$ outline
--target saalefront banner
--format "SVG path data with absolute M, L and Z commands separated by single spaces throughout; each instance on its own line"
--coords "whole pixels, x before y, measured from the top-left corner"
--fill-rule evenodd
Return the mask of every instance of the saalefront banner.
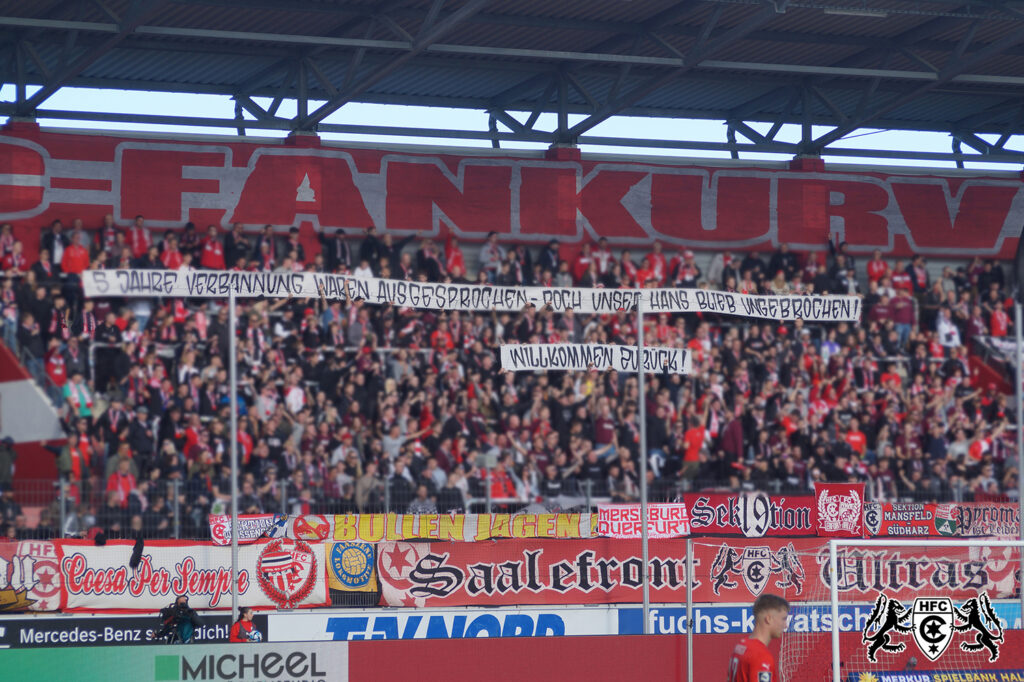
M 7 159 L 0 177 L 0 222 L 12 222 L 30 260 L 36 256 L 40 226 L 81 217 L 88 227 L 98 227 L 107 212 L 122 226 L 142 214 L 150 228 L 181 228 L 188 220 L 200 225 L 241 223 L 253 229 L 269 224 L 280 230 L 300 226 L 307 253 L 318 248 L 313 232 L 338 228 L 358 233 L 370 225 L 404 234 L 453 235 L 480 242 L 493 230 L 506 240 L 543 244 L 553 238 L 574 245 L 603 235 L 612 245 L 646 247 L 656 240 L 668 246 L 717 250 L 772 249 L 785 242 L 799 249 L 824 250 L 828 235 L 838 232 L 856 253 L 880 249 L 888 256 L 1012 256 L 1024 214 L 1024 188 L 1017 176 L 994 174 L 972 176 L 799 169 L 676 164 L 594 159 L 548 160 L 529 154 L 413 153 L 405 150 L 353 149 L 330 145 L 300 146 L 281 141 L 233 142 L 218 140 L 132 138 L 113 135 L 53 133 L 26 126 L 0 135 L 0 158 Z
M 643 567 L 640 542 L 618 539 L 502 542 L 485 544 L 384 542 L 378 545 L 378 573 L 382 590 L 382 602 L 389 606 L 446 606 L 552 604 L 626 603 L 641 601 Z M 655 601 L 685 601 L 686 540 L 655 540 L 650 544 L 651 599 Z

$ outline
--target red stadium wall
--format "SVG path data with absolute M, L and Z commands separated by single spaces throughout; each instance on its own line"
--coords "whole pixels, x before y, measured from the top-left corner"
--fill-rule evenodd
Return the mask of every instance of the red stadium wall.
M 308 254 L 317 252 L 314 230 L 339 227 L 358 231 L 371 224 L 403 233 L 455 234 L 475 242 L 493 230 L 512 240 L 540 244 L 555 236 L 568 245 L 604 235 L 615 245 L 645 247 L 653 242 L 707 249 L 772 249 L 783 241 L 803 249 L 821 249 L 829 232 L 837 233 L 860 253 L 877 248 L 890 255 L 1011 256 L 1024 212 L 1020 177 L 1012 175 L 966 176 L 915 175 L 826 170 L 824 164 L 795 161 L 787 169 L 776 166 L 720 167 L 582 160 L 577 153 L 549 159 L 538 156 L 429 154 L 275 142 L 130 138 L 101 134 L 48 133 L 29 123 L 11 123 L 0 136 L 0 222 L 13 222 L 31 257 L 37 252 L 39 228 L 56 219 L 82 218 L 87 228 L 97 228 L 107 212 L 122 226 L 141 213 L 153 228 L 179 228 L 189 219 L 197 224 L 300 225 Z
M 657 635 L 592 637 L 354 642 L 349 643 L 350 676 L 353 680 L 372 679 L 382 682 L 405 682 L 411 679 L 423 679 L 423 670 L 440 671 L 438 678 L 451 682 L 475 682 L 479 680 L 587 680 L 591 682 L 627 680 L 683 681 L 687 679 L 686 636 Z M 740 637 L 736 635 L 699 635 L 694 638 L 694 680 L 726 680 L 730 653 Z M 807 636 L 806 650 L 811 652 L 793 682 L 822 682 L 830 677 L 830 634 L 823 634 Z M 999 660 L 990 664 L 981 656 L 973 656 L 971 671 L 1018 669 L 1024 666 L 1024 631 L 1007 631 Z M 841 646 L 849 661 L 865 655 L 858 634 L 844 634 Z M 948 660 L 930 664 L 919 654 L 916 670 L 958 670 L 952 659 L 957 654 L 947 651 Z M 903 670 L 910 655 L 919 652 L 913 651 L 895 659 L 891 671 Z M 777 641 L 771 648 L 779 656 Z

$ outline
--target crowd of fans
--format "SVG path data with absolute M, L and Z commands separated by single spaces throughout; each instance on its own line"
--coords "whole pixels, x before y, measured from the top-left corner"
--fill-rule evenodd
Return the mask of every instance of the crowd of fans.
M 320 254 L 307 255 L 296 228 L 281 237 L 269 226 L 255 232 L 236 224 L 223 235 L 216 226 L 152 233 L 141 215 L 125 229 L 108 216 L 100 227 L 56 222 L 42 233 L 37 258 L 30 260 L 9 225 L 0 226 L 0 302 L 4 339 L 43 380 L 67 427 L 68 443 L 53 450 L 69 503 L 64 531 L 79 534 L 99 527 L 109 536 L 208 537 L 208 513 L 225 510 L 230 489 L 229 326 L 225 301 L 83 299 L 78 276 L 86 268 L 314 270 L 435 281 L 595 287 L 657 286 L 700 287 L 766 294 L 827 292 L 863 295 L 865 315 L 859 324 L 786 324 L 704 315 L 647 315 L 648 342 L 691 349 L 694 374 L 649 376 L 642 399 L 634 377 L 609 371 L 502 373 L 496 348 L 506 342 L 636 343 L 634 314 L 586 315 L 528 308 L 516 314 L 425 311 L 336 300 L 238 301 L 240 510 L 245 513 L 446 512 L 480 508 L 486 498 L 498 510 L 535 502 L 566 506 L 601 499 L 637 501 L 640 469 L 638 400 L 646 399 L 650 499 L 673 500 L 680 492 L 713 488 L 810 494 L 814 481 L 865 481 L 874 500 L 1015 500 L 1017 486 L 1006 398 L 994 385 L 976 385 L 968 366 L 968 344 L 977 336 L 1006 336 L 1011 330 L 1002 265 L 986 260 L 931 272 L 922 259 L 887 261 L 878 253 L 858 263 L 842 245 L 818 252 L 720 253 L 700 262 L 690 250 L 612 251 L 605 239 L 571 250 L 553 240 L 537 251 L 490 236 L 476 253 L 464 253 L 457 241 L 338 231 L 319 235 Z M 7 537 L 58 535 L 59 506 L 44 509 L 39 528 L 29 530 L 10 486 L 12 461 L 0 444 L 0 519 Z

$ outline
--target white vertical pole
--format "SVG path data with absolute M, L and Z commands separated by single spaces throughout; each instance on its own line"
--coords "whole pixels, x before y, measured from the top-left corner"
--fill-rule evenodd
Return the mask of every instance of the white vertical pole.
M 833 678 L 834 682 L 840 682 L 840 656 L 839 651 L 840 643 L 839 620 L 838 579 L 837 545 L 835 540 L 829 540 L 829 566 L 831 613 L 832 621 L 831 626 L 832 664 Z
M 648 527 L 647 448 L 645 390 L 643 358 L 644 350 L 643 295 L 642 288 L 637 299 L 637 315 L 638 333 L 637 374 L 638 378 L 640 474 L 641 518 L 642 557 L 643 574 L 642 579 L 643 601 L 643 634 L 650 634 L 649 613 L 650 609 L 649 558 Z
M 238 426 L 237 391 L 236 308 L 235 294 L 232 289 L 229 293 L 229 368 L 230 424 L 231 431 L 230 442 L 231 474 L 231 572 L 232 619 L 236 617 L 238 612 L 238 474 L 238 450 L 237 446 Z
M 686 629 L 687 649 L 687 682 L 693 682 L 693 632 L 694 628 L 693 611 L 693 596 L 692 592 L 693 586 L 693 542 L 692 538 L 687 538 L 686 561 L 686 586 L 687 612 L 686 619 L 687 625 Z
M 1014 307 L 1014 321 L 1016 344 L 1016 355 L 1015 370 L 1009 374 L 1015 382 L 1016 408 L 1016 439 L 1018 471 L 1018 514 L 1024 502 L 1024 402 L 1024 388 L 1022 388 L 1022 374 L 1024 374 L 1024 329 L 1022 329 L 1022 306 L 1020 300 L 1015 300 Z M 1021 546 L 1021 563 L 1019 577 L 1019 582 L 1021 605 L 1021 623 L 1024 627 L 1024 546 Z M 1024 541 L 1024 521 L 1020 525 L 1020 539 Z M 1018 287 L 1024 286 L 1024 283 L 1018 282 Z

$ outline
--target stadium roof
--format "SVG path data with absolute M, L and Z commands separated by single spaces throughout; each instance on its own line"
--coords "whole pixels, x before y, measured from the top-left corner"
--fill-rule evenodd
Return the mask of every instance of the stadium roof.
M 349 2 L 325 0 L 0 0 L 0 81 L 15 84 L 16 101 L 0 103 L 0 115 L 202 125 L 235 128 L 410 134 L 557 143 L 627 144 L 806 154 L 843 153 L 833 145 L 858 128 L 881 128 L 948 132 L 953 136 L 953 149 L 932 152 L 934 158 L 967 159 L 1021 161 L 1024 154 L 1004 148 L 1011 136 L 1024 131 L 1024 3 L 989 0 L 519 0 L 405 0 Z M 236 117 L 223 120 L 46 109 L 47 98 L 66 86 L 230 95 L 236 102 Z M 334 125 L 323 120 L 350 101 L 469 108 L 490 113 L 491 130 L 451 132 Z M 611 116 L 624 114 L 726 120 L 728 143 L 597 138 L 589 131 Z M 802 140 L 786 143 L 775 138 L 783 123 L 802 126 Z M 540 130 L 537 117 L 544 112 L 557 113 L 555 129 Z M 297 99 L 297 116 L 282 116 L 281 102 Z

